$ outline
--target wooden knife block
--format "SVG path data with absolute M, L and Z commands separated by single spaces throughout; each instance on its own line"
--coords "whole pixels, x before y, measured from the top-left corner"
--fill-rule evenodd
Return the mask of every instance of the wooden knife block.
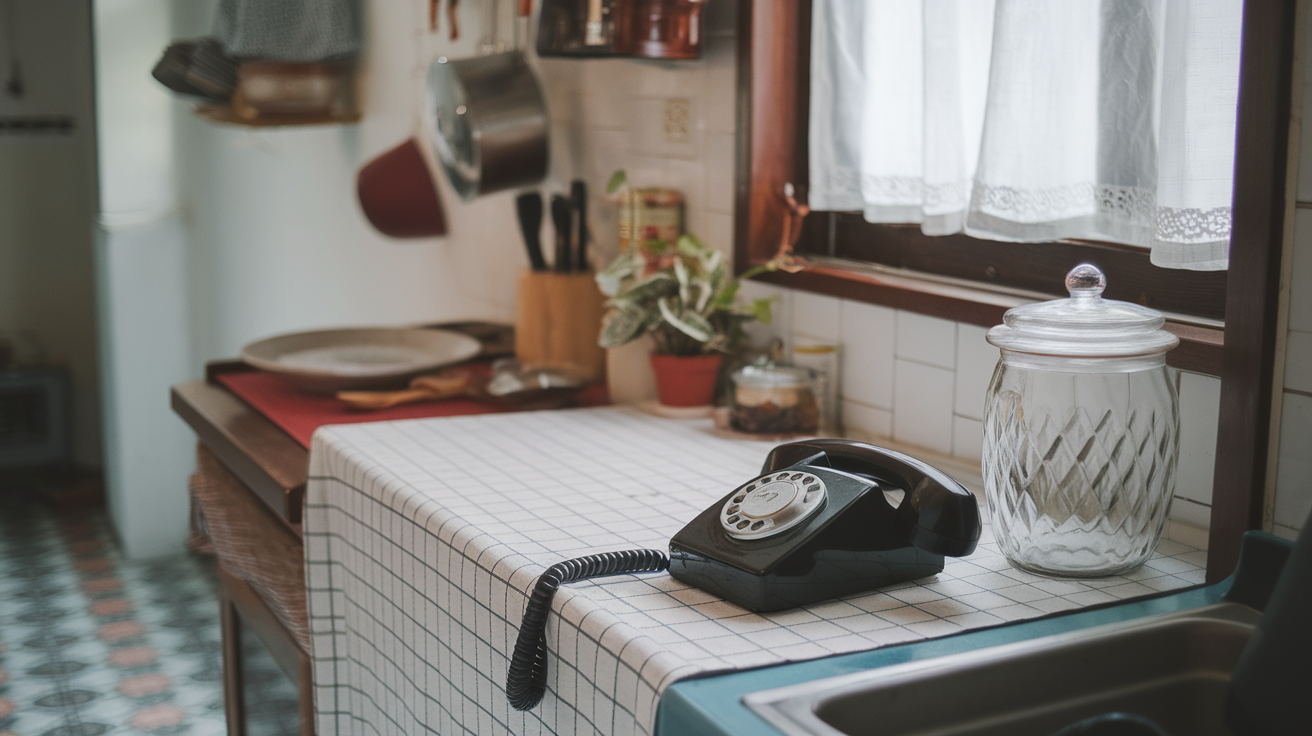
M 527 271 L 520 275 L 516 327 L 516 356 L 520 361 L 575 371 L 592 382 L 603 380 L 605 376 L 605 352 L 598 344 L 605 299 L 599 290 L 593 273 L 560 273 Z

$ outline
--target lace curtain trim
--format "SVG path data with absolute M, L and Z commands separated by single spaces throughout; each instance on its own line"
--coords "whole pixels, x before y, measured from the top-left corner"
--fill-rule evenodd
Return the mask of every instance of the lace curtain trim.
M 1194 208 L 1177 208 L 1159 207 L 1157 213 L 1155 239 L 1160 242 L 1185 243 L 1191 244 L 1217 242 L 1228 242 L 1232 226 L 1232 211 L 1230 207 L 1220 207 L 1208 209 Z
M 992 186 L 976 181 L 972 193 L 971 209 L 1018 223 L 1040 223 L 1073 218 L 1095 213 L 1113 218 L 1130 225 L 1145 226 L 1152 223 L 1155 209 L 1155 192 L 1141 187 L 1121 187 L 1087 182 L 1044 189 L 1024 189 L 1008 186 Z
M 880 177 L 860 174 L 852 169 L 829 173 L 820 184 L 829 192 L 862 192 L 867 208 L 920 206 L 927 217 L 968 211 L 979 212 L 1022 225 L 1041 224 L 1095 214 L 1152 234 L 1156 242 L 1191 244 L 1228 241 L 1231 229 L 1231 207 L 1181 208 L 1157 206 L 1155 191 L 1149 188 L 1118 186 L 1087 182 L 1043 189 L 1025 189 L 1009 186 L 992 186 L 975 180 L 968 199 L 965 194 L 968 185 L 965 181 L 931 184 L 918 177 Z

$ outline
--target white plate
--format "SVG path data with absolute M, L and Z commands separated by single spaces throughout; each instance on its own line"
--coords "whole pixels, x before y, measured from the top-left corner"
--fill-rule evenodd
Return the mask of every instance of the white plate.
M 296 333 L 267 338 L 247 345 L 241 351 L 241 359 L 256 368 L 280 374 L 298 386 L 314 391 L 327 392 L 356 388 L 380 388 L 403 385 L 415 375 L 467 360 L 479 354 L 481 347 L 479 341 L 467 335 L 440 329 L 382 328 L 344 328 Z

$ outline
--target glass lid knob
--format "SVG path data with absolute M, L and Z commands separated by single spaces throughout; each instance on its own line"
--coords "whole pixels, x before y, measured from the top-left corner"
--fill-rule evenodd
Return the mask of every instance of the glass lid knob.
M 1106 288 L 1106 277 L 1100 269 L 1090 264 L 1081 264 L 1070 271 L 1067 275 L 1065 282 L 1066 287 L 1072 298 L 1086 298 L 1099 297 Z

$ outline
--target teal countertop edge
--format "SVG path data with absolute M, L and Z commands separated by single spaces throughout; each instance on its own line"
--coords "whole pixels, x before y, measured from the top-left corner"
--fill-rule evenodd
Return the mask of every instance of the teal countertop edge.
M 1270 564 L 1280 565 L 1292 544 L 1269 535 L 1250 531 L 1245 537 L 1238 573 L 1216 584 L 1095 609 L 1071 612 L 938 638 L 867 651 L 677 682 L 666 689 L 658 705 L 655 736 L 781 736 L 781 732 L 746 707 L 741 700 L 748 693 L 908 662 L 979 649 L 1158 614 L 1180 611 L 1221 602 L 1233 589 L 1245 591 L 1239 600 L 1261 610 L 1278 570 L 1271 571 Z M 1266 594 L 1248 595 L 1255 579 Z M 1247 575 L 1246 563 L 1263 568 Z M 1237 578 L 1249 584 L 1235 585 Z

